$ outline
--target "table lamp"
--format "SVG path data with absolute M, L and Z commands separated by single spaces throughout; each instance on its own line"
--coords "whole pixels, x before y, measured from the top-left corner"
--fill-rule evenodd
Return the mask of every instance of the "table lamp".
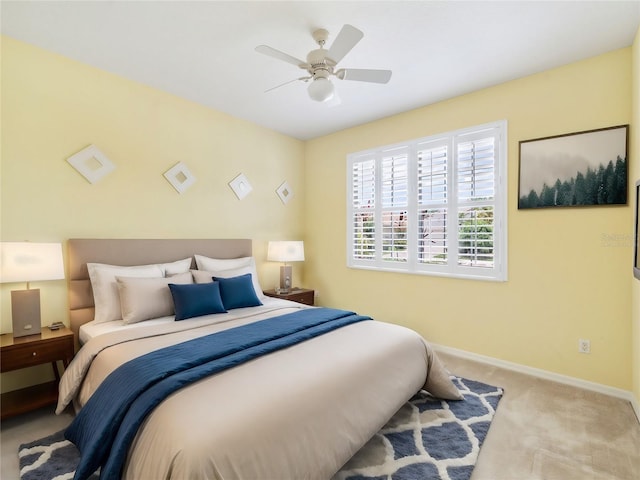
M 290 293 L 292 285 L 292 269 L 291 265 L 287 265 L 288 262 L 305 261 L 303 241 L 270 241 L 268 244 L 268 250 L 267 261 L 285 262 L 280 268 L 280 287 L 277 293 Z
M 7 283 L 26 282 L 27 289 L 11 291 L 11 307 L 14 338 L 28 335 L 39 334 L 41 329 L 40 289 L 29 289 L 29 282 L 65 279 L 62 252 L 62 245 L 57 243 L 7 242 L 1 242 L 0 247 L 0 283 Z

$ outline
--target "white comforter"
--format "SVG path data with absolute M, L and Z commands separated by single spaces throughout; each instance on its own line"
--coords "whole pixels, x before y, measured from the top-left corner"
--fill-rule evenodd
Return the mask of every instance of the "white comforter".
M 326 479 L 334 475 L 349 458 L 368 441 L 411 396 L 423 387 L 441 398 L 459 398 L 459 394 L 428 344 L 418 335 L 409 329 L 376 321 L 365 321 L 350 325 L 297 345 L 278 351 L 202 380 L 171 395 L 146 419 L 130 450 L 123 478 L 128 479 Z M 58 414 L 72 401 L 80 409 L 106 376 L 124 362 L 159 348 L 208 334 L 308 307 L 288 302 L 269 303 L 264 306 L 237 310 L 232 313 L 113 332 L 93 338 L 78 353 L 61 380 Z

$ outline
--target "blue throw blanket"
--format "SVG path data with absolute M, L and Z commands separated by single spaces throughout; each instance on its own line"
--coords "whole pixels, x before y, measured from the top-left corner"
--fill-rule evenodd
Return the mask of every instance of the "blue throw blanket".
M 128 450 L 140 426 L 153 409 L 169 395 L 181 388 L 208 376 L 263 355 L 298 343 L 338 328 L 370 318 L 346 311 L 333 309 L 319 308 L 304 310 L 231 329 L 158 350 L 129 361 L 110 374 L 102 383 L 65 432 L 65 437 L 76 445 L 82 455 L 73 480 L 86 480 L 98 467 L 102 467 L 100 479 L 119 479 Z

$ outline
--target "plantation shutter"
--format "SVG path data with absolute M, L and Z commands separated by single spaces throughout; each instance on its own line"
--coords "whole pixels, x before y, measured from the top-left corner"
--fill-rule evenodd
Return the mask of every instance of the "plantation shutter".
M 495 222 L 496 150 L 499 140 L 498 131 L 492 130 L 458 136 L 457 151 L 457 261 L 459 266 L 478 268 L 493 268 L 495 255 Z
M 418 248 L 416 261 L 420 264 L 446 264 L 448 260 L 447 241 L 447 211 L 449 148 L 448 142 L 439 141 L 419 144 L 417 152 L 417 241 Z
M 407 217 L 408 195 L 408 152 L 405 148 L 384 152 L 381 161 L 381 182 L 382 258 L 383 262 L 407 262 Z
M 351 267 L 446 276 L 500 280 L 506 279 L 506 156 L 506 120 L 374 149 L 349 155 L 347 165 L 348 198 L 347 213 L 347 264 Z
M 375 260 L 376 251 L 375 246 L 376 227 L 375 222 L 376 191 L 375 186 L 375 160 L 370 157 L 353 162 L 352 167 L 351 191 L 352 219 L 351 236 L 353 240 L 351 248 L 351 257 L 356 260 Z

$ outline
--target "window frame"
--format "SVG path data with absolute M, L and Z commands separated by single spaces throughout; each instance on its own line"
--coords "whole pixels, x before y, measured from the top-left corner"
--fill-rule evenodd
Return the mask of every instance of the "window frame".
M 507 159 L 508 125 L 506 120 L 497 121 L 352 153 L 347 156 L 347 264 L 349 268 L 496 281 L 507 281 L 507 189 Z M 467 142 L 491 137 L 495 138 L 493 153 L 494 157 L 493 200 L 462 200 L 458 198 L 458 171 L 459 165 L 458 146 Z M 460 265 L 458 261 L 460 244 L 458 236 L 458 213 L 462 207 L 480 207 L 484 205 L 493 205 L 493 267 Z M 419 263 L 418 214 L 426 209 L 446 208 L 446 263 Z M 447 147 L 445 199 L 418 202 L 418 152 L 438 148 Z M 407 169 L 408 178 L 406 206 L 386 207 L 382 205 L 382 160 L 392 152 L 408 152 Z M 397 209 L 406 210 L 406 261 L 390 261 L 383 258 L 382 212 Z M 373 159 L 373 206 L 358 207 L 354 201 L 353 165 Z M 362 218 L 366 218 L 367 212 L 373 213 L 374 235 L 374 255 L 371 259 L 355 258 L 355 215 L 359 212 L 363 214 Z

